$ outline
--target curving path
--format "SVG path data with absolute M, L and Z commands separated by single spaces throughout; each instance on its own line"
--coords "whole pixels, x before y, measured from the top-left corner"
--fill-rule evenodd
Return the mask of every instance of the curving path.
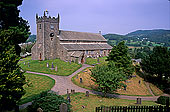
M 27 73 L 31 73 L 36 74 L 48 76 L 54 79 L 55 80 L 55 84 L 53 88 L 51 90 L 55 92 L 57 92 L 61 95 L 63 95 L 67 93 L 67 88 L 70 92 L 71 89 L 73 89 L 77 92 L 81 92 L 85 93 L 87 91 L 92 94 L 103 95 L 102 92 L 98 92 L 96 91 L 90 90 L 83 88 L 80 87 L 74 84 L 71 80 L 72 77 L 84 69 L 88 67 L 92 67 L 92 66 L 85 64 L 83 64 L 83 66 L 72 74 L 73 75 L 67 76 L 58 76 L 49 74 L 39 73 L 35 72 L 27 71 Z M 131 96 L 121 95 L 111 94 L 107 94 L 107 96 L 112 97 L 120 98 L 124 99 L 135 100 L 138 98 L 142 98 L 140 99 L 145 100 L 156 101 L 159 96 L 152 96 L 148 97 L 138 96 Z

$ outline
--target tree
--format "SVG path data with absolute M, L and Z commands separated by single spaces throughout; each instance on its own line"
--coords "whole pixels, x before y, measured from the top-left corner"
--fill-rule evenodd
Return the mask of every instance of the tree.
M 29 26 L 27 21 L 23 19 L 21 18 L 23 17 L 19 17 L 19 12 L 20 12 L 17 7 L 21 5 L 23 0 L 1 0 L 0 3 L 0 30 L 6 30 L 10 28 L 11 27 L 15 27 L 23 33 L 19 35 L 14 37 L 10 40 L 9 40 L 11 44 L 13 44 L 15 48 L 16 52 L 16 53 L 19 57 L 21 50 L 21 49 L 18 44 L 23 43 L 26 41 L 30 33 L 29 32 Z
M 17 64 L 20 58 L 19 57 L 21 49 L 18 44 L 24 42 L 25 42 L 29 35 L 29 29 L 28 22 L 19 17 L 19 11 L 17 7 L 22 4 L 22 0 L 1 0 L 0 3 L 0 103 L 1 101 L 0 106 L 1 111 L 7 109 L 12 109 L 25 92 L 23 88 L 23 86 L 25 83 L 25 78 L 22 71 L 18 64 Z
M 116 90 L 124 85 L 122 82 L 126 80 L 126 78 L 125 74 L 123 74 L 122 70 L 118 69 L 115 65 L 114 63 L 109 63 L 111 64 L 103 64 L 95 66 L 92 70 L 91 68 L 91 77 L 93 77 L 93 79 L 92 79 L 98 86 L 98 90 L 101 91 L 106 94 L 107 93 L 108 93 L 112 92 Z
M 170 68 L 169 70 L 170 62 L 170 49 L 169 51 L 167 47 L 156 46 L 155 48 L 154 46 L 153 52 L 148 56 L 143 59 L 141 63 L 142 70 L 146 72 L 147 73 L 148 73 L 153 76 L 154 75 L 156 75 L 160 80 L 161 81 L 164 75 L 166 78 L 170 77 Z
M 54 93 L 42 92 L 40 95 L 40 96 L 33 100 L 32 106 L 31 104 L 27 109 L 28 112 L 36 112 L 38 108 L 40 108 L 44 111 L 42 112 L 54 112 L 59 111 L 60 105 L 63 103 L 67 104 L 68 110 L 67 112 L 68 112 L 72 111 L 70 110 L 71 106 L 67 100 L 65 99 L 64 98 L 64 97 L 60 95 L 56 95 L 56 93 Z
M 132 64 L 131 58 L 128 52 L 128 47 L 126 46 L 124 41 L 121 42 L 116 46 L 113 47 L 112 50 L 107 58 L 107 61 L 112 62 L 112 61 L 114 62 L 116 67 L 121 68 L 126 75 L 127 76 L 131 75 L 134 71 L 134 68 Z
M 25 83 L 25 78 L 21 69 L 18 64 L 17 64 L 20 58 L 16 55 L 15 46 L 10 43 L 11 38 L 14 36 L 19 35 L 17 34 L 22 32 L 14 32 L 17 30 L 14 28 L 10 28 L 12 29 L 5 30 L 0 32 L 0 48 L 4 49 L 2 50 L 0 50 L 0 103 L 0 108 L 1 112 L 3 110 L 11 109 L 16 106 L 17 101 L 24 95 L 25 91 L 24 92 L 23 86 Z

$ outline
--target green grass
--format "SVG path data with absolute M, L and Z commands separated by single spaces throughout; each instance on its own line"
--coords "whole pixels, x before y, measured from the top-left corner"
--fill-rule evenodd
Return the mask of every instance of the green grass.
M 18 103 L 21 104 L 22 104 L 32 101 L 32 99 L 38 95 L 43 91 L 47 91 L 51 89 L 54 85 L 55 84 L 55 80 L 47 76 L 45 76 L 34 74 L 25 73 L 27 84 L 24 85 L 24 89 L 26 90 L 26 94 L 22 97 L 20 102 Z
M 59 59 L 49 60 L 40 61 L 38 60 L 31 60 L 31 57 L 26 57 L 28 58 L 24 58 L 24 60 L 19 62 L 19 63 L 21 66 L 23 70 L 28 71 L 43 73 L 56 75 L 65 76 L 71 75 L 71 74 L 81 67 L 81 64 L 77 64 L 72 62 L 70 65 L 69 62 L 65 62 Z M 52 64 L 52 61 L 55 68 L 57 65 L 57 72 L 54 70 L 56 69 L 52 70 L 50 69 Z M 49 65 L 49 68 L 46 67 L 48 61 Z M 28 66 L 28 61 L 30 65 L 30 67 L 28 67 Z M 27 64 L 25 65 L 24 66 L 24 61 Z
M 93 58 L 87 58 L 85 64 L 94 65 L 92 64 L 97 64 L 98 63 L 97 59 Z M 105 56 L 104 57 L 100 57 L 99 59 L 99 63 L 103 63 L 107 61 L 104 61 L 108 58 Z
M 104 106 L 130 106 L 134 105 L 135 107 L 135 105 L 140 106 L 145 105 L 149 106 L 158 105 L 158 104 L 152 101 L 142 101 L 142 104 L 140 105 L 135 104 L 136 102 L 136 100 L 130 100 L 114 98 L 106 98 L 99 96 L 95 95 L 91 95 L 91 93 L 89 97 L 86 97 L 84 93 L 76 93 L 72 95 L 71 96 L 71 100 L 72 110 L 75 112 L 95 112 L 95 107 Z M 85 106 L 85 108 L 82 108 L 82 106 Z M 66 99 L 66 96 L 65 97 Z

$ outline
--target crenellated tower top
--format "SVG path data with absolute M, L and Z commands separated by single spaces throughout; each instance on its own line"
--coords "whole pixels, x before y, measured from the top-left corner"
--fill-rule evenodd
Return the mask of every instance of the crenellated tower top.
M 49 11 L 48 13 L 47 9 L 45 12 L 44 10 L 44 15 L 42 16 L 38 16 L 38 14 L 36 14 L 36 23 L 45 22 L 58 23 L 59 23 L 60 19 L 59 21 L 60 18 L 58 13 L 58 17 L 54 17 L 48 16 Z

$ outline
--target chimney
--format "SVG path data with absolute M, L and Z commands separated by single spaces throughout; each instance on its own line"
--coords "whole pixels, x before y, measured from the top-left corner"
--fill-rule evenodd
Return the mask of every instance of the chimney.
M 100 30 L 99 32 L 100 36 L 102 34 Z

